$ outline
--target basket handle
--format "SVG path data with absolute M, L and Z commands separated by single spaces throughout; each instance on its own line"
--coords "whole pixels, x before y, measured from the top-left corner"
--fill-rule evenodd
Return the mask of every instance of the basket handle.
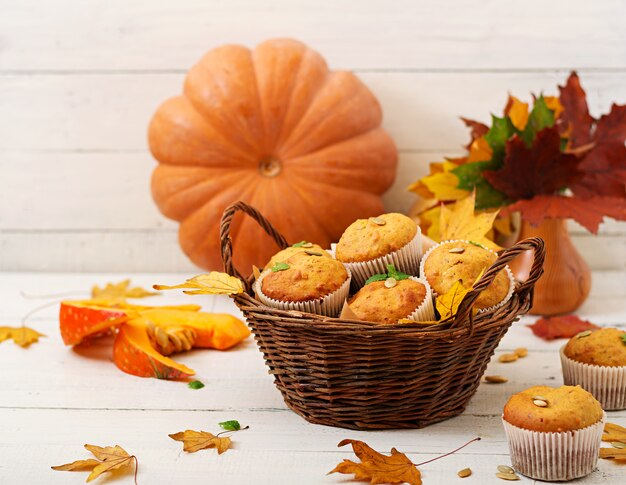
M 543 265 L 545 257 L 545 247 L 543 239 L 537 237 L 533 237 L 522 240 L 511 247 L 501 252 L 494 263 L 482 276 L 471 291 L 467 293 L 459 306 L 453 326 L 462 322 L 471 317 L 471 311 L 474 304 L 480 293 L 488 287 L 494 280 L 496 276 L 509 262 L 522 253 L 528 250 L 533 250 L 534 254 L 534 259 L 528 279 L 517 288 L 517 293 L 520 299 L 524 299 L 529 294 L 532 296 L 534 285 L 543 273 Z
M 225 272 L 240 279 L 249 290 L 248 282 L 234 266 L 232 255 L 232 239 L 230 235 L 231 226 L 234 215 L 239 211 L 243 212 L 255 220 L 266 233 L 271 236 L 281 249 L 287 248 L 288 244 L 286 240 L 258 210 L 243 201 L 238 201 L 227 207 L 223 212 L 220 227 L 221 254 Z

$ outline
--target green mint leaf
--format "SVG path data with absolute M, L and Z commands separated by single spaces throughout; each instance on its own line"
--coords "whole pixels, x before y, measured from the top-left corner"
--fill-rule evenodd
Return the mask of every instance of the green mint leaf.
M 220 421 L 219 426 L 226 430 L 231 431 L 236 431 L 241 429 L 241 427 L 240 423 L 236 420 L 229 420 L 227 421 L 221 422 Z
M 469 242 L 468 240 L 469 243 L 482 248 L 484 249 L 488 249 L 483 245 L 481 244 L 470 240 Z
M 393 278 L 397 281 L 408 279 L 411 276 L 395 269 L 394 265 L 390 264 L 391 265 L 387 265 L 388 273 L 388 277 Z
M 188 383 L 188 387 L 195 390 L 205 387 L 205 385 L 200 381 L 196 380 Z
M 283 262 L 278 262 L 274 264 L 274 265 L 271 269 L 272 272 L 277 272 L 286 270 L 290 268 L 290 267 L 287 263 Z
M 387 274 L 375 274 L 366 280 L 365 284 L 367 285 L 368 284 L 379 281 L 383 281 L 387 279 L 388 278 Z
M 626 333 L 622 335 L 621 338 L 624 344 L 626 345 Z
M 292 245 L 292 247 L 297 248 L 303 247 L 303 245 L 307 243 L 307 241 L 303 241 L 305 240 L 301 241 Z
M 529 116 L 528 121 L 524 130 L 520 135 L 528 147 L 532 146 L 534 140 L 538 132 L 546 128 L 553 126 L 555 121 L 553 112 L 548 107 L 542 95 L 540 95 L 535 101 L 533 108 Z

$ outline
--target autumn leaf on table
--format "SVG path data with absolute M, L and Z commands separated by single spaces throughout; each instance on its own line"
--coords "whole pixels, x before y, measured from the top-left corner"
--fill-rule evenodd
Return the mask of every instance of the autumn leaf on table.
M 570 338 L 585 330 L 593 330 L 600 327 L 588 321 L 580 319 L 577 315 L 564 315 L 566 316 L 545 317 L 541 317 L 533 325 L 528 325 L 535 335 L 546 340 L 552 340 L 562 338 Z
M 599 457 L 605 459 L 613 459 L 619 463 L 626 463 L 626 449 L 610 448 L 600 448 L 600 452 Z
M 440 237 L 441 241 L 458 239 L 467 240 L 480 244 L 496 251 L 502 249 L 485 236 L 491 229 L 499 211 L 476 213 L 474 210 L 476 193 L 472 192 L 469 196 L 456 202 L 451 206 L 442 205 L 441 209 L 439 229 L 440 233 Z
M 208 294 L 219 295 L 217 294 L 228 295 L 243 293 L 244 289 L 241 281 L 237 278 L 224 273 L 214 271 L 207 274 L 202 274 L 188 280 L 184 283 L 172 286 L 162 285 L 153 285 L 156 290 L 189 289 L 183 293 L 193 295 Z
M 626 428 L 616 424 L 612 423 L 606 423 L 604 428 L 604 432 L 602 436 L 602 441 L 611 442 L 618 442 L 626 444 Z
M 11 338 L 15 344 L 25 348 L 33 343 L 38 342 L 39 338 L 46 336 L 28 327 L 23 326 L 21 327 L 0 327 L 0 343 Z
M 393 484 L 407 483 L 411 485 L 422 485 L 420 472 L 404 453 L 398 452 L 395 447 L 391 449 L 391 455 L 384 455 L 376 451 L 363 442 L 357 440 L 345 439 L 338 444 L 339 448 L 350 443 L 356 456 L 360 459 L 360 463 L 345 459 L 328 473 L 354 474 L 355 480 L 369 480 L 371 484 L 380 484 L 384 483 Z
M 123 300 L 127 298 L 143 298 L 159 294 L 156 292 L 151 292 L 141 287 L 130 287 L 130 280 L 126 279 L 118 283 L 107 283 L 102 289 L 97 285 L 93 285 L 91 293 L 91 297 L 95 299 L 110 300 Z
M 86 481 L 89 482 L 97 478 L 104 473 L 128 467 L 134 462 L 135 464 L 135 485 L 137 481 L 138 462 L 134 455 L 129 455 L 124 449 L 117 445 L 110 447 L 103 447 L 87 444 L 83 446 L 94 455 L 97 459 L 78 460 L 67 464 L 50 467 L 54 470 L 59 471 L 80 471 L 92 469 Z
M 228 450 L 232 442 L 230 437 L 222 437 L 218 435 L 214 435 L 209 432 L 201 431 L 185 430 L 184 432 L 180 432 L 168 435 L 171 439 L 178 441 L 183 442 L 183 450 L 190 453 L 196 452 L 203 449 L 212 448 L 216 448 L 218 453 L 221 454 Z

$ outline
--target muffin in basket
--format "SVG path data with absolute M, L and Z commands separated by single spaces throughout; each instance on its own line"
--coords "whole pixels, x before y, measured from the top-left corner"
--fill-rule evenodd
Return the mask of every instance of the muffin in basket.
M 306 251 L 296 253 L 284 261 L 278 261 L 263 271 L 255 283 L 255 291 L 260 301 L 268 306 L 288 310 L 296 310 L 330 316 L 338 315 L 349 293 L 350 281 L 350 274 L 343 264 L 334 259 L 324 256 L 317 251 Z
M 335 254 L 336 258 L 347 266 L 352 273 L 355 287 L 360 289 L 368 278 L 376 274 L 384 273 L 388 264 L 392 264 L 400 271 L 413 275 L 417 275 L 421 253 L 421 231 L 419 227 L 413 220 L 406 216 L 398 213 L 390 213 L 367 219 L 360 219 L 351 224 L 344 232 L 337 244 Z
M 626 332 L 615 328 L 605 328 L 597 330 L 582 332 L 570 339 L 560 352 L 564 380 L 565 384 L 572 385 L 577 384 L 593 394 L 605 410 L 615 410 L 626 409 Z
M 578 386 L 563 386 L 556 388 L 545 386 L 535 386 L 513 395 L 504 407 L 503 422 L 508 442 L 513 467 L 522 474 L 535 479 L 551 481 L 562 481 L 582 477 L 592 472 L 597 462 L 605 417 L 599 402 L 588 392 Z
M 277 262 L 283 262 L 294 255 L 302 252 L 315 253 L 319 253 L 320 256 L 332 258 L 329 252 L 328 252 L 318 245 L 307 241 L 301 241 L 280 251 L 274 255 L 266 265 L 265 268 L 271 268 Z
M 471 287 L 481 275 L 485 271 L 498 259 L 496 253 L 476 243 L 469 241 L 446 241 L 434 246 L 426 253 L 422 259 L 420 270 L 420 276 L 428 281 L 435 295 L 442 295 L 449 291 L 458 280 L 467 288 Z M 514 290 L 514 280 L 511 270 L 507 266 L 498 273 L 492 284 L 481 293 L 473 306 L 480 311 L 486 311 L 495 309 L 505 304 L 511 296 Z
M 388 274 L 375 275 L 376 281 L 367 282 L 348 302 L 350 310 L 361 320 L 385 324 L 395 324 L 402 319 L 408 319 L 418 321 L 435 321 L 435 315 L 431 290 L 427 282 L 418 278 L 399 273 L 390 265 Z

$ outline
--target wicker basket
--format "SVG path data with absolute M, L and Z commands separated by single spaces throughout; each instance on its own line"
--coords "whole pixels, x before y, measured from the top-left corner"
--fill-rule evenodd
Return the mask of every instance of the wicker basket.
M 392 326 L 326 317 L 307 313 L 270 308 L 257 301 L 251 289 L 252 277 L 244 279 L 233 265 L 230 229 L 233 217 L 239 210 L 249 215 L 283 248 L 289 244 L 255 208 L 238 201 L 224 211 L 220 232 L 223 261 L 226 272 L 243 280 L 247 291 L 232 298 L 244 314 L 278 388 L 288 406 L 308 421 L 314 423 L 354 429 L 420 428 L 462 413 L 476 390 L 487 365 L 499 342 L 511 324 L 532 307 L 533 286 L 541 275 L 545 252 L 541 238 L 528 238 L 503 252 L 464 299 L 455 318 L 435 326 L 408 324 Z M 534 263 L 527 281 L 517 285 L 513 296 L 507 304 L 490 313 L 472 315 L 471 309 L 480 292 L 488 286 L 502 268 L 515 257 L 526 250 L 534 250 Z

